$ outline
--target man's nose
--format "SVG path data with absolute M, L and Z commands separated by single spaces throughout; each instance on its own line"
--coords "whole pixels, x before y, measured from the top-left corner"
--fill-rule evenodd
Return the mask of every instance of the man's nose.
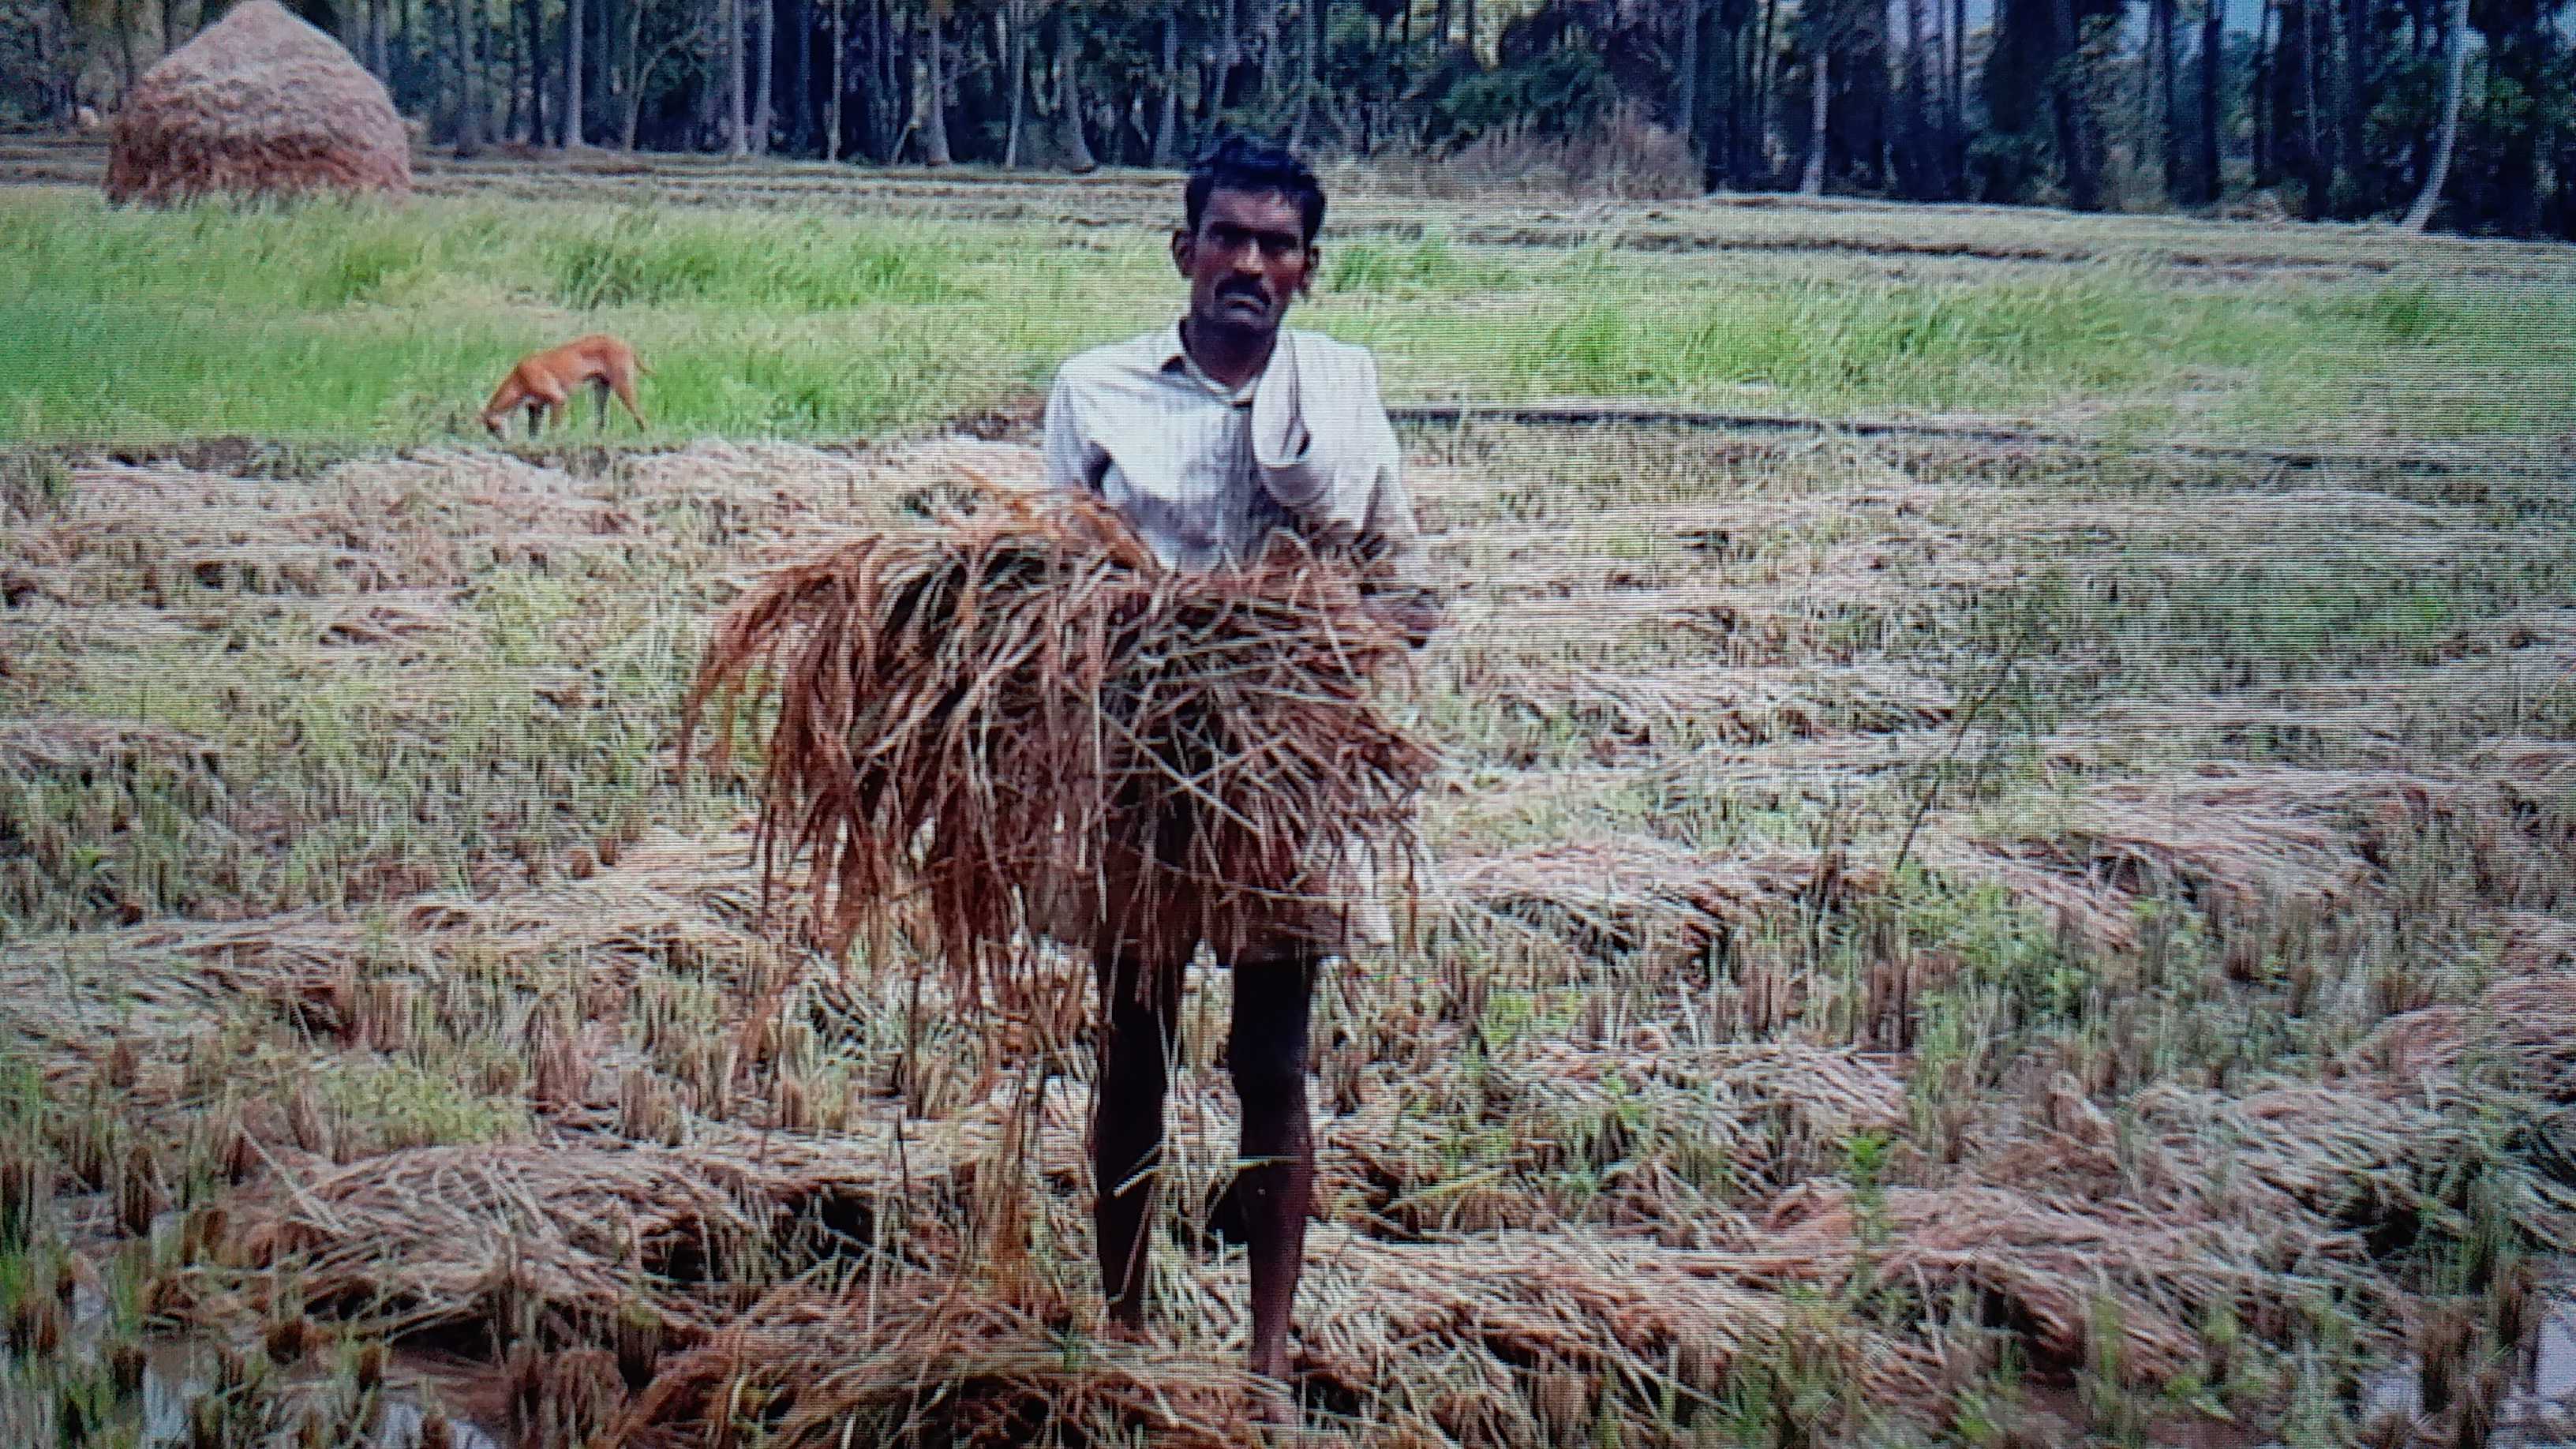
M 1257 238 L 1247 238 L 1228 251 L 1226 259 L 1230 268 L 1238 273 L 1257 274 L 1264 270 L 1262 248 Z

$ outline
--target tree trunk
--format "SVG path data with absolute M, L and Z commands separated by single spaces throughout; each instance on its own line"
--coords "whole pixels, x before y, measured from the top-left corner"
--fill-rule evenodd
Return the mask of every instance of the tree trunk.
M 885 17 L 885 0 L 865 0 L 854 30 L 866 43 L 858 93 L 860 107 L 856 152 L 875 164 L 886 164 L 890 153 L 891 112 L 889 106 L 892 71 L 885 52 L 890 44 Z
M 1751 118 L 1746 137 L 1746 144 L 1767 185 L 1774 184 L 1770 151 L 1772 93 L 1777 63 L 1775 37 L 1777 0 L 1764 0 L 1760 38 L 1752 59 L 1754 82 Z
M 459 77 L 458 120 L 455 154 L 460 158 L 468 158 L 479 154 L 483 147 L 482 106 L 481 93 L 476 72 L 478 63 L 469 18 L 470 0 L 449 0 Z
M 846 0 L 828 0 L 827 17 L 830 42 L 829 88 L 824 110 L 823 160 L 837 163 L 841 146 L 846 73 L 845 58 L 847 46 Z
M 627 13 L 639 8 L 638 0 L 600 0 L 598 11 L 599 54 L 594 67 L 595 84 L 589 100 L 594 112 L 606 112 L 593 118 L 595 129 L 605 129 L 604 123 L 615 112 L 607 104 L 621 95 L 622 78 L 632 69 L 632 28 L 627 22 Z
M 2252 144 L 2253 182 L 2257 187 L 2268 186 L 2277 180 L 2277 107 L 2275 103 L 2277 51 L 2274 39 L 2276 0 L 2264 0 L 2259 14 L 2253 68 L 2248 97 L 2248 110 L 2253 127 Z
M 1950 0 L 1950 104 L 1947 108 L 1947 125 L 1941 135 L 1948 141 L 1941 151 L 1958 186 L 1968 186 L 1968 0 Z
M 2446 64 L 2441 123 L 2431 164 L 2423 186 L 2401 225 L 2405 231 L 2420 233 L 2427 226 L 2441 196 L 2455 148 L 2461 107 L 2466 55 L 2464 35 L 2468 22 L 2468 0 L 2452 0 L 2445 30 Z
M 813 97 L 813 14 L 811 0 L 792 0 L 790 13 L 794 32 L 793 96 L 788 110 L 791 148 L 799 156 L 807 154 L 813 149 L 815 124 Z
M 641 106 L 652 71 L 671 47 L 667 45 L 649 58 L 639 56 L 640 29 L 644 7 L 640 4 L 629 5 L 623 63 L 619 72 L 620 140 L 622 148 L 630 152 L 636 148 Z
M 1178 0 L 1166 0 L 1161 31 L 1161 97 L 1150 162 L 1157 169 L 1172 167 L 1176 163 L 1178 106 L 1181 77 L 1180 54 L 1180 21 Z
M 1072 19 L 1072 4 L 1067 0 L 1059 4 L 1055 14 L 1057 81 L 1057 108 L 1063 145 L 1071 170 L 1078 174 L 1093 171 L 1098 164 L 1085 136 L 1082 116 L 1083 106 L 1079 75 L 1079 40 Z
M 389 31 L 392 19 L 383 0 L 369 0 L 371 15 L 371 35 L 373 72 L 389 91 L 394 82 L 390 62 L 390 38 Z
M 120 105 L 134 89 L 138 76 L 138 65 L 133 43 L 133 23 L 130 8 L 132 0 L 114 0 L 110 10 L 110 22 L 114 30 L 119 54 L 122 83 L 119 95 Z
M 1674 104 L 1675 123 L 1693 155 L 1702 154 L 1698 124 L 1701 0 L 1681 0 L 1679 7 L 1679 57 L 1677 67 L 1677 92 Z
M 923 159 L 927 166 L 944 167 L 953 163 L 945 116 L 944 39 L 942 33 L 942 16 L 931 6 L 925 5 L 921 41 L 923 57 L 919 72 L 925 94 L 916 101 L 916 110 L 921 119 Z
M 721 123 L 727 155 L 738 158 L 748 156 L 748 60 L 744 38 L 747 21 L 745 9 L 748 0 L 717 0 L 724 64 Z
M 1740 181 L 1741 134 L 1745 95 L 1745 53 L 1748 48 L 1743 24 L 1729 26 L 1719 19 L 1715 27 L 1724 52 L 1717 63 L 1725 81 L 1725 98 L 1722 106 L 1715 108 L 1716 134 L 1711 141 L 1710 161 L 1704 168 L 1704 183 L 1710 191 L 1736 188 Z
M 1312 0 L 1300 0 L 1300 12 L 1296 24 L 1296 69 L 1292 77 L 1292 94 L 1289 118 L 1283 140 L 1292 151 L 1304 146 L 1304 132 L 1312 105 L 1312 50 L 1305 22 Z M 1284 53 L 1287 49 L 1286 40 L 1274 24 L 1273 35 L 1279 39 L 1277 49 Z M 1272 14 L 1277 17 L 1285 0 L 1274 0 Z
M 527 81 L 527 71 L 517 25 L 505 23 L 501 32 L 508 52 L 505 109 L 500 135 L 507 140 L 516 142 L 522 139 L 520 128 L 522 117 L 522 87 Z M 526 139 L 533 143 L 538 138 L 531 133 Z M 505 8 L 504 15 L 505 22 L 511 17 Z
M 2221 199 L 2223 182 L 2220 139 L 2220 106 L 2224 43 L 2224 6 L 2221 0 L 2203 0 L 2203 25 L 2201 43 L 2200 134 L 2200 201 L 2213 205 Z
M 1925 0 L 1906 0 L 1904 11 L 1905 70 L 1906 74 L 1904 134 L 1900 153 L 1905 159 L 1903 173 L 1905 192 L 1916 199 L 1926 199 L 1938 192 L 1933 179 L 1933 147 L 1929 144 L 1931 123 L 1930 89 L 1926 74 L 1926 30 Z
M 2176 51 L 2173 34 L 2178 21 L 2176 0 L 2151 0 L 2149 17 L 2155 88 L 2153 107 L 2157 135 L 2160 146 L 2165 194 L 2169 200 L 2178 204 L 2186 199 L 2182 157 L 2182 139 L 2177 108 Z
M 1811 61 L 1811 92 L 1809 149 L 1800 186 L 1801 194 L 1821 197 L 1824 189 L 1829 95 L 1830 47 L 1823 39 L 1821 18 L 1818 23 L 1819 34 L 1814 43 Z
M 1013 170 L 1020 166 L 1026 125 L 1028 40 L 1027 0 L 1007 0 L 997 17 L 1007 28 L 1005 54 L 1007 101 L 1007 118 L 1003 166 Z
M 586 113 L 583 90 L 584 74 L 584 0 L 566 0 L 563 144 L 566 149 L 581 149 L 587 144 L 582 122 Z
M 768 155 L 775 114 L 773 80 L 775 49 L 775 0 L 753 0 L 755 83 L 751 115 L 751 147 L 754 155 Z
M 2088 71 L 2070 0 L 2053 0 L 2052 7 L 2059 59 L 2053 70 L 2053 110 L 2070 208 L 2081 211 L 2098 211 L 2101 204 L 2087 121 L 2089 101 L 2083 79 Z
M 880 164 L 891 164 L 899 157 L 908 138 L 908 118 L 911 114 L 912 72 L 908 52 L 914 41 L 913 26 L 897 21 L 892 0 L 873 0 L 872 9 L 878 40 L 879 83 L 875 88 L 880 147 L 876 155 Z
M 2332 179 L 2331 161 L 2323 145 L 2318 116 L 2318 50 L 2319 14 L 2325 0 L 2308 0 L 2301 6 L 2302 24 L 2301 62 L 2297 76 L 2304 168 L 2306 176 L 2306 215 L 2309 220 L 2321 220 L 2327 213 L 2327 201 Z
M 75 119 L 66 104 L 60 68 L 55 62 L 52 32 L 55 6 L 47 6 L 36 11 L 31 24 L 31 46 L 43 92 L 42 103 L 45 114 L 58 126 L 73 124 Z
M 1203 134 L 1212 134 L 1221 120 L 1226 107 L 1239 101 L 1233 90 L 1235 72 L 1244 57 L 1242 0 L 1216 0 L 1221 19 L 1216 56 L 1216 84 L 1201 98 L 1206 114 L 1201 117 L 1200 128 Z
M 1325 132 L 1328 118 L 1325 113 L 1325 44 L 1330 0 L 1302 0 L 1301 8 L 1304 12 L 1305 52 L 1299 111 L 1292 132 L 1292 137 L 1310 136 L 1320 143 Z
M 2343 124 L 2342 162 L 2351 184 L 2353 204 L 2363 212 L 2377 209 L 2377 188 L 2369 185 L 2365 154 L 2367 149 L 2366 121 L 2371 102 L 2369 73 L 2375 51 L 2369 0 L 2346 0 L 2344 11 L 2346 39 L 2341 112 Z
M 518 8 L 516 29 L 529 59 L 529 138 L 531 145 L 542 146 L 549 144 L 548 116 L 553 113 L 547 103 L 549 72 L 538 0 L 523 0 Z
M 580 44 L 585 52 L 584 70 L 586 77 L 583 112 L 577 120 L 586 139 L 591 119 L 590 110 L 597 105 L 599 95 L 606 89 L 609 61 L 608 28 L 611 0 L 595 0 L 585 6 Z

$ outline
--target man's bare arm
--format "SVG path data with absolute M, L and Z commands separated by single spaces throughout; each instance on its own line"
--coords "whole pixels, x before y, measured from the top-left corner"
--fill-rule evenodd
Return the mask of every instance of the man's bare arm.
M 1366 361 L 1367 386 L 1364 415 L 1377 477 L 1361 535 L 1363 551 L 1373 560 L 1363 580 L 1373 614 L 1405 635 L 1412 647 L 1421 648 L 1446 620 L 1446 603 L 1437 572 L 1421 534 L 1410 493 L 1404 482 L 1401 446 L 1380 397 L 1374 357 Z

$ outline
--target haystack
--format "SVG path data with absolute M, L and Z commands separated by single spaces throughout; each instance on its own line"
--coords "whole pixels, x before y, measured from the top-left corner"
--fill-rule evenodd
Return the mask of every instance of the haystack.
M 114 118 L 105 188 L 109 201 L 167 205 L 210 194 L 279 196 L 321 191 L 409 194 L 411 178 L 407 133 L 383 86 L 333 38 L 269 0 L 245 0 L 219 22 L 148 70 Z
M 1158 973 L 1186 966 L 1187 942 L 1204 939 L 1226 954 L 1269 921 L 1314 919 L 1349 899 L 1354 858 L 1411 859 L 1414 797 L 1436 756 L 1382 708 L 1373 685 L 1407 651 L 1361 607 L 1362 561 L 1312 550 L 1284 532 L 1250 568 L 1203 574 L 1170 570 L 1103 504 L 1069 495 L 1022 496 L 998 490 L 925 526 L 865 536 L 772 574 L 732 605 L 710 639 L 683 720 L 683 758 L 703 708 L 780 694 L 765 765 L 760 832 L 764 887 L 807 851 L 815 921 L 834 947 L 860 929 L 926 925 L 954 973 L 960 1002 L 1018 1006 L 1038 979 L 1027 944 L 1041 932 L 1081 950 L 1062 925 L 1114 914 Z M 730 707 L 715 758 L 730 750 Z

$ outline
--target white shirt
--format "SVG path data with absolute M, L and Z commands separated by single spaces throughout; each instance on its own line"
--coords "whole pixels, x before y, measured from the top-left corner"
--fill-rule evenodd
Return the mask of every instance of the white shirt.
M 1429 585 L 1426 563 L 1401 473 L 1401 451 L 1378 393 L 1375 363 L 1367 351 L 1316 334 L 1283 329 L 1265 371 L 1239 389 L 1224 388 L 1188 358 L 1176 324 L 1079 354 L 1060 368 L 1046 407 L 1044 454 L 1048 486 L 1096 493 L 1123 515 L 1168 566 L 1192 570 L 1246 562 L 1257 555 L 1271 528 L 1288 524 L 1318 543 L 1356 544 L 1377 555 L 1391 579 L 1417 588 Z

